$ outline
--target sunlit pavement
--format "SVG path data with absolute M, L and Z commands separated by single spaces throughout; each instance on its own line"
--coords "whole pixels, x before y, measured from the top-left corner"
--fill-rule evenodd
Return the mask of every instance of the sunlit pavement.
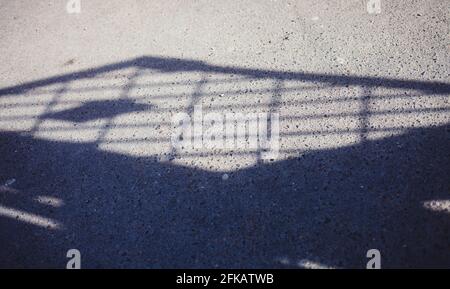
M 0 267 L 66 267 L 68 249 L 79 249 L 84 268 L 231 268 L 366 268 L 368 249 L 379 249 L 383 267 L 449 267 L 450 205 L 450 87 L 448 58 L 448 6 L 445 0 L 408 3 L 381 0 L 381 10 L 368 10 L 366 1 L 224 1 L 129 1 L 81 1 L 81 13 L 67 13 L 65 1 L 1 1 L 0 12 L 0 206 Z M 181 114 L 193 121 L 200 112 L 204 116 L 236 116 L 267 115 L 273 137 L 275 115 L 279 134 L 270 148 L 277 153 L 267 155 L 267 150 L 251 144 L 251 135 L 261 130 L 250 128 L 247 136 L 228 147 L 174 145 L 175 117 Z

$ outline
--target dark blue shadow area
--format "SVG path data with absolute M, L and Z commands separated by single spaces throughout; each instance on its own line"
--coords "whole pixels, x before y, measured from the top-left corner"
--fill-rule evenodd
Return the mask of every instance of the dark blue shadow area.
M 150 110 L 153 106 L 144 104 L 140 104 L 128 99 L 119 99 L 115 100 L 90 101 L 76 108 L 45 114 L 40 117 L 42 119 L 55 119 L 67 121 L 78 122 L 80 123 L 99 119 L 110 118 L 123 114 Z
M 223 181 L 220 174 L 155 161 L 151 158 L 139 158 L 99 151 L 95 145 L 45 141 L 14 133 L 1 132 L 0 137 L 0 180 L 15 178 L 17 194 L 1 192 L 0 205 L 57 220 L 64 224 L 64 230 L 50 230 L 0 216 L 0 267 L 65 267 L 67 249 L 75 248 L 81 250 L 83 268 L 112 267 L 149 267 L 153 268 L 196 267 L 244 267 L 253 268 L 276 267 L 294 267 L 297 261 L 305 259 L 331 266 L 364 268 L 367 261 L 365 255 L 368 249 L 377 248 L 382 252 L 382 267 L 450 267 L 450 214 L 424 209 L 423 202 L 431 200 L 448 200 L 450 196 L 450 125 L 412 130 L 403 135 L 336 149 L 312 151 L 298 158 L 232 172 L 228 181 Z M 65 204 L 58 209 L 31 202 L 37 195 L 47 195 L 62 199 Z M 289 265 L 281 265 L 279 258 L 290 260 Z

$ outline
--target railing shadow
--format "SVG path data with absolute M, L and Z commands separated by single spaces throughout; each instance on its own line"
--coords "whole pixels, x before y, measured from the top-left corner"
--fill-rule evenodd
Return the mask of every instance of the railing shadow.
M 132 60 L 0 89 L 0 130 L 0 181 L 15 179 L 17 183 L 0 188 L 0 267 L 65 267 L 67 249 L 75 248 L 81 250 L 83 267 L 144 267 L 161 268 L 188 267 L 199 268 L 212 267 L 252 268 L 275 267 L 302 267 L 306 261 L 329 267 L 365 267 L 367 250 L 374 248 L 381 250 L 383 267 L 450 267 L 449 241 L 450 219 L 447 209 L 427 206 L 429 201 L 449 200 L 450 130 L 448 122 L 434 127 L 406 128 L 398 135 L 379 139 L 368 138 L 369 132 L 397 130 L 389 124 L 380 128 L 373 127 L 370 117 L 378 115 L 448 112 L 448 107 L 419 108 L 380 111 L 371 109 L 371 100 L 384 97 L 372 92 L 377 89 L 403 89 L 432 98 L 448 97 L 450 87 L 448 83 L 263 70 L 211 65 L 204 62 L 156 57 L 143 57 Z M 286 93 L 306 90 L 283 85 L 290 81 L 311 84 L 313 92 L 325 87 L 332 89 L 350 86 L 361 88 L 362 96 L 337 99 L 358 103 L 359 111 L 328 113 L 298 113 L 282 116 L 288 121 L 329 120 L 335 123 L 348 116 L 357 118 L 361 124 L 353 130 L 320 128 L 316 131 L 281 132 L 281 138 L 307 136 L 311 134 L 341 135 L 351 133 L 359 137 L 357 143 L 331 148 L 312 148 L 278 162 L 257 164 L 228 172 L 229 180 L 222 180 L 222 173 L 158 160 L 154 155 L 136 156 L 99 149 L 100 144 L 113 142 L 107 135 L 111 129 L 171 125 L 168 119 L 154 119 L 133 123 L 113 122 L 117 116 L 148 111 L 165 114 L 172 110 L 163 106 L 172 97 L 176 102 L 179 96 L 172 94 L 162 98 L 160 105 L 137 103 L 132 91 L 152 83 L 138 84 L 138 79 L 149 71 L 163 74 L 193 72 L 201 74 L 198 81 L 188 82 L 191 89 L 187 104 L 179 110 L 191 113 L 193 106 L 205 97 L 204 86 L 214 82 L 270 80 L 274 86 L 256 88 L 261 93 L 271 95 L 264 107 L 274 113 L 291 103 L 279 99 Z M 132 73 L 123 85 L 113 87 L 120 97 L 115 100 L 105 100 L 106 86 L 73 88 L 72 84 L 84 80 L 104 79 L 106 73 L 131 69 Z M 64 131 L 71 133 L 83 133 L 92 129 L 100 133 L 93 140 L 76 142 L 42 138 L 38 133 Z M 141 141 L 154 148 L 171 138 L 170 137 L 116 139 L 132 146 Z M 325 105 L 330 99 L 299 99 L 294 96 L 291 101 L 304 106 Z M 77 107 L 73 99 L 64 96 L 70 93 L 97 93 Z M 44 126 L 49 119 L 77 123 L 74 127 Z M 30 120 L 34 121 L 25 129 L 16 129 L 7 125 Z M 209 79 L 214 74 L 236 75 L 239 79 Z M 176 82 L 158 81 L 155 87 L 176 86 Z M 52 96 L 44 103 L 39 103 L 41 93 Z M 58 105 L 68 105 L 66 109 L 53 110 Z M 215 109 L 223 110 L 226 105 L 218 104 Z M 245 91 L 235 90 L 236 95 L 245 95 Z M 105 118 L 106 123 L 90 123 Z M 237 150 L 232 158 L 240 158 Z M 158 94 L 147 98 L 154 101 Z M 36 113 L 35 106 L 43 109 Z

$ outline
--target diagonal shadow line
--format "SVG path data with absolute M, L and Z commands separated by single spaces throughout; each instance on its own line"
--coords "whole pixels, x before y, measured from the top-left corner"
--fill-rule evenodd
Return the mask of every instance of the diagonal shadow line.
M 359 76 L 355 75 L 351 76 L 334 74 L 283 71 L 246 68 L 231 66 L 222 66 L 210 64 L 203 61 L 152 56 L 144 56 L 135 59 L 109 64 L 76 72 L 42 79 L 0 89 L 0 96 L 15 94 L 19 94 L 31 89 L 44 86 L 76 80 L 91 78 L 104 73 L 110 72 L 132 67 L 138 67 L 142 69 L 151 69 L 166 73 L 193 71 L 202 72 L 228 74 L 237 74 L 246 76 L 251 78 L 264 79 L 296 80 L 310 82 L 328 83 L 334 86 L 357 85 L 362 85 L 368 87 L 375 87 L 398 88 L 419 90 L 431 94 L 450 94 L 450 83 L 435 81 L 409 80 L 381 77 Z
M 136 78 L 140 75 L 141 71 L 142 70 L 138 69 L 136 71 L 132 73 L 128 82 L 123 88 L 121 94 L 119 98 L 121 100 L 126 100 L 129 96 L 130 91 L 134 88 Z M 97 137 L 96 143 L 99 144 L 103 141 L 114 122 L 115 116 L 110 116 L 107 121 L 103 126 L 101 130 L 99 135 Z
M 61 86 L 61 88 L 57 90 L 55 94 L 53 96 L 51 101 L 47 104 L 44 113 L 41 115 L 44 115 L 50 113 L 53 106 L 57 103 L 59 98 L 67 91 L 69 83 L 63 83 L 65 84 Z M 36 121 L 32 128 L 31 127 L 30 134 L 32 135 L 38 131 L 40 126 L 43 121 L 43 117 L 39 117 Z

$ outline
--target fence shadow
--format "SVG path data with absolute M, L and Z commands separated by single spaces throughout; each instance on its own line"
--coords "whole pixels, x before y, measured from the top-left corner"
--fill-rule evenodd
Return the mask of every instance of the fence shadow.
M 450 189 L 450 126 L 445 124 L 436 127 L 406 129 L 402 134 L 376 140 L 364 138 L 357 144 L 325 149 L 313 149 L 291 158 L 273 163 L 262 163 L 230 172 L 228 180 L 223 180 L 221 173 L 160 161 L 152 156 L 140 157 L 98 149 L 101 140 L 77 143 L 61 140 L 45 140 L 34 135 L 40 125 L 35 125 L 31 131 L 0 130 L 0 181 L 15 180 L 14 184 L 0 186 L 0 267 L 65 267 L 67 250 L 74 248 L 81 250 L 83 268 L 119 267 L 146 268 L 296 268 L 311 264 L 327 267 L 365 267 L 367 250 L 374 248 L 381 250 L 383 267 L 450 267 L 450 217 L 448 208 L 430 205 L 432 201 L 448 201 Z M 164 73 L 190 71 L 239 75 L 253 79 L 294 80 L 305 82 L 318 82 L 333 87 L 356 85 L 369 89 L 382 87 L 415 90 L 425 95 L 447 95 L 450 91 L 450 85 L 446 83 L 270 71 L 209 65 L 199 61 L 144 57 L 129 61 L 0 89 L 0 97 L 33 96 L 36 90 L 57 84 L 95 78 L 104 73 L 134 67 L 140 73 L 150 70 Z M 58 112 L 46 110 L 37 117 L 38 124 L 48 118 L 81 123 L 128 113 L 161 109 L 156 106 L 136 104 L 128 94 L 133 84 L 129 83 L 120 90 L 125 96 L 118 101 L 96 100 Z M 366 133 L 372 128 L 366 123 L 356 133 Z M 372 111 L 355 112 L 367 118 Z M 98 126 L 106 131 L 115 124 Z M 203 95 L 194 91 L 192 98 Z M 268 105 L 277 107 L 276 101 Z

